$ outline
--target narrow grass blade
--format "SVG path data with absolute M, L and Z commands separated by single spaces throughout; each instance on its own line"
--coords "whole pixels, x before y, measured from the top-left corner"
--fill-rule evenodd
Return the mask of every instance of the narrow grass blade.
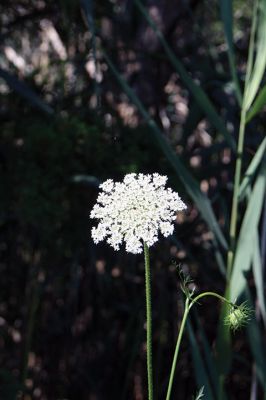
M 240 231 L 239 238 L 237 244 L 236 252 L 230 286 L 230 297 L 232 301 L 239 297 L 244 290 L 246 281 L 243 273 L 250 269 L 254 251 L 254 241 L 257 234 L 258 225 L 261 214 L 265 194 L 266 180 L 266 170 L 264 162 L 257 178 L 251 195 Z
M 255 50 L 254 52 L 255 44 L 255 39 L 257 27 L 258 11 L 258 5 L 260 0 L 254 0 L 253 5 L 252 16 L 252 20 L 250 36 L 248 52 L 248 57 L 246 70 L 245 85 L 245 90 L 247 86 L 247 82 L 249 82 L 251 77 L 254 62 Z
M 214 254 L 217 264 L 218 267 L 222 276 L 224 276 L 226 279 L 226 268 L 224 260 L 220 251 L 219 248 L 216 238 L 215 236 L 213 239 L 213 246 Z
M 192 94 L 205 114 L 208 116 L 209 120 L 218 131 L 223 135 L 228 144 L 235 152 L 236 148 L 235 141 L 226 128 L 222 120 L 215 109 L 209 98 L 203 90 L 193 80 L 186 71 L 181 62 L 177 58 L 169 46 L 164 37 L 162 33 L 154 22 L 150 17 L 145 8 L 139 0 L 135 0 L 135 2 L 140 11 L 156 34 L 162 45 L 167 55 L 169 60 L 172 64 L 185 84 Z
M 127 95 L 136 106 L 139 111 L 152 131 L 161 149 L 184 185 L 188 193 L 192 198 L 200 212 L 210 229 L 214 234 L 221 245 L 226 249 L 228 246 L 220 227 L 214 214 L 209 199 L 201 191 L 198 183 L 183 164 L 166 140 L 165 140 L 161 131 L 155 121 L 151 117 L 137 96 L 129 86 L 125 80 L 118 71 L 105 52 L 101 50 L 111 70 L 124 90 Z
M 191 353 L 194 366 L 195 375 L 198 387 L 200 387 L 204 386 L 204 390 L 206 398 L 207 399 L 213 399 L 215 398 L 212 391 L 207 371 L 206 371 L 204 363 L 200 353 L 199 349 L 193 330 L 192 326 L 189 319 L 188 319 L 187 323 L 187 327 L 191 348 Z
M 266 53 L 265 49 L 266 37 L 266 0 L 261 0 L 259 3 L 259 14 L 258 18 L 259 22 L 257 32 L 257 49 L 256 56 L 250 77 L 247 82 L 246 88 L 244 96 L 244 106 L 246 110 L 250 110 L 249 109 L 252 103 L 255 98 L 265 71 L 266 63 Z
M 256 321 L 255 310 L 253 315 L 247 326 L 247 332 L 251 351 L 256 364 L 256 372 L 259 380 L 264 391 L 264 396 L 266 393 L 266 358 L 265 347 L 263 344 L 263 340 L 257 320 Z M 252 302 L 250 293 L 247 287 L 245 293 L 249 303 L 254 310 L 254 305 Z
M 202 349 L 203 349 L 203 353 L 206 364 L 206 366 L 214 394 L 215 394 L 215 398 L 219 398 L 218 397 L 219 377 L 214 360 L 213 356 L 212 355 L 212 350 L 209 344 L 201 324 L 198 317 L 196 309 L 193 309 L 193 314 L 195 317 L 197 329 L 199 333 L 199 337 L 203 346 Z M 227 396 L 223 391 L 222 396 L 222 400 L 227 400 Z
M 48 105 L 41 99 L 40 100 L 39 96 L 22 81 L 20 80 L 15 76 L 11 74 L 7 71 L 1 68 L 0 69 L 0 78 L 3 78 L 6 82 L 9 87 L 16 92 L 25 99 L 34 107 L 45 113 L 50 115 L 54 114 L 54 112 L 52 108 Z
M 248 112 L 246 118 L 246 123 L 247 123 L 255 116 L 259 113 L 266 104 L 266 84 L 260 91 L 260 92 L 254 102 L 254 103 Z
M 256 153 L 253 158 L 245 173 L 241 183 L 238 196 L 241 201 L 247 193 L 247 190 L 253 179 L 262 160 L 265 155 L 266 145 L 266 138 L 265 138 L 260 145 L 256 152 Z
M 258 233 L 256 233 L 253 245 L 254 245 L 254 249 L 252 262 L 253 268 L 253 272 L 256 288 L 259 306 L 260 310 L 264 323 L 265 327 L 266 325 L 266 310 L 264 294 L 264 281 L 261 256 L 260 251 L 259 241 L 259 237 Z
M 231 73 L 235 88 L 236 96 L 240 106 L 242 102 L 242 95 L 237 75 L 234 49 L 233 38 L 233 17 L 232 4 L 232 0 L 219 0 L 221 17 L 223 23 L 226 40 L 228 48 L 228 57 Z

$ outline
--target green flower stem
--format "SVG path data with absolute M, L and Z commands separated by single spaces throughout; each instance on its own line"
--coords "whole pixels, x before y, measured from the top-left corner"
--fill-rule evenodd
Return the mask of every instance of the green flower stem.
M 152 358 L 152 314 L 151 291 L 151 281 L 150 264 L 149 251 L 148 246 L 144 242 L 144 248 L 145 270 L 145 275 L 146 297 L 146 321 L 147 343 L 147 363 L 148 385 L 148 399 L 153 400 L 153 381 Z
M 190 310 L 189 303 L 189 299 L 187 298 L 186 300 L 184 313 L 179 332 L 178 336 L 174 355 L 171 370 L 168 387 L 167 393 L 166 400 L 170 400 L 171 393 L 172 389 L 174 376 L 175 372 L 178 355 L 179 353 L 180 345 L 182 338 L 186 321 Z
M 212 296 L 217 298 L 223 302 L 225 302 L 229 305 L 233 307 L 237 307 L 235 304 L 228 300 L 224 297 L 214 292 L 204 292 L 200 294 L 190 301 L 189 309 L 191 309 L 193 305 L 197 302 L 203 297 Z
M 197 296 L 193 299 L 187 297 L 185 304 L 185 309 L 180 328 L 178 336 L 174 355 L 171 370 L 168 387 L 167 391 L 166 400 L 170 400 L 174 377 L 180 346 L 184 331 L 185 326 L 189 312 L 194 304 L 198 302 L 201 298 L 209 296 L 212 296 L 217 298 L 223 302 L 225 302 L 234 307 L 236 307 L 235 305 L 222 296 L 214 292 L 203 292 Z

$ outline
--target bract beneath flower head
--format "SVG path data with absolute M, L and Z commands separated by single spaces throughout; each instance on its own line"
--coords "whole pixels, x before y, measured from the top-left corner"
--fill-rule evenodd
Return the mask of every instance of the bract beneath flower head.
M 173 221 L 175 220 L 176 212 L 187 208 L 177 193 L 165 187 L 167 180 L 167 176 L 162 176 L 157 173 L 147 175 L 131 173 L 125 176 L 123 182 L 113 182 L 113 180 L 109 179 L 100 185 L 101 192 L 89 216 L 99 220 L 98 226 L 92 228 L 92 237 L 95 243 L 97 243 L 105 239 L 115 250 L 119 250 L 121 244 L 125 241 L 126 251 L 136 254 L 143 252 L 143 241 L 150 247 L 158 240 L 159 231 L 166 237 L 172 234 L 174 229 Z

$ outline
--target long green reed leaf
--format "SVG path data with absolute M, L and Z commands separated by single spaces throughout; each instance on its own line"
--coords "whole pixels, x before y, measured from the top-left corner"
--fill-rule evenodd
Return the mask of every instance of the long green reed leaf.
M 266 170 L 264 162 L 254 185 L 245 214 L 243 222 L 241 227 L 235 255 L 233 270 L 230 283 L 230 297 L 232 301 L 239 297 L 243 292 L 246 282 L 244 275 L 244 273 L 250 269 L 254 251 L 254 240 L 256 236 L 265 194 L 266 182 Z
M 222 134 L 229 145 L 233 150 L 237 150 L 236 149 L 235 141 L 226 128 L 222 120 L 216 111 L 209 98 L 205 92 L 194 82 L 186 71 L 181 62 L 179 61 L 166 41 L 162 33 L 154 22 L 149 15 L 140 0 L 134 0 L 138 8 L 147 21 L 150 26 L 154 31 L 161 43 L 167 55 L 169 60 L 172 64 L 187 87 L 196 100 L 203 111 L 208 117 L 210 121 L 217 130 Z
M 214 359 L 212 355 L 212 350 L 209 344 L 204 331 L 200 322 L 196 308 L 195 310 L 194 308 L 193 312 L 196 322 L 196 326 L 199 333 L 199 337 L 202 344 L 203 353 L 205 362 L 206 362 L 206 369 L 208 373 L 214 394 L 215 394 L 215 398 L 218 398 L 219 377 L 218 373 Z M 222 398 L 223 400 L 227 400 L 227 397 L 224 391 L 222 394 Z
M 242 95 L 237 74 L 235 58 L 233 39 L 233 17 L 232 4 L 232 0 L 219 0 L 220 8 L 221 18 L 223 22 L 224 30 L 228 48 L 228 57 L 230 69 L 235 88 L 236 96 L 240 106 L 242 102 Z
M 188 193 L 194 201 L 210 229 L 214 234 L 221 245 L 226 249 L 228 246 L 224 236 L 213 212 L 209 199 L 201 191 L 198 183 L 183 164 L 179 158 L 174 152 L 171 147 L 165 139 L 160 129 L 156 123 L 151 117 L 143 105 L 138 97 L 129 86 L 125 80 L 118 71 L 104 50 L 102 48 L 102 52 L 111 70 L 127 95 L 135 105 L 152 131 L 161 149 L 184 185 Z
M 247 326 L 247 330 L 250 348 L 256 365 L 256 372 L 262 387 L 264 391 L 264 399 L 266 394 L 266 358 L 265 347 L 263 344 L 263 340 L 256 317 L 255 312 L 254 312 L 252 317 Z M 248 301 L 252 308 L 254 309 L 254 305 L 251 298 L 251 295 L 248 288 L 246 286 L 245 294 Z
M 258 299 L 258 302 L 260 310 L 264 323 L 265 327 L 266 325 L 266 309 L 264 293 L 264 281 L 262 264 L 260 248 L 259 241 L 259 237 L 258 232 L 255 236 L 254 243 L 254 249 L 252 262 L 253 268 L 253 274 L 255 282 L 257 295 Z
M 256 98 L 252 106 L 249 110 L 246 117 L 246 123 L 247 123 L 254 118 L 253 117 L 257 115 L 262 109 L 266 104 L 266 84 L 260 91 L 260 92 Z
M 260 0 L 254 0 L 253 7 L 252 16 L 252 20 L 250 36 L 248 52 L 248 57 L 246 70 L 245 85 L 245 90 L 247 86 L 247 82 L 249 82 L 251 77 L 253 65 L 254 64 L 255 48 L 255 39 L 257 27 L 258 11 L 258 5 Z
M 207 399 L 213 399 L 215 398 L 213 394 L 213 393 L 209 379 L 208 372 L 207 372 L 202 358 L 199 349 L 192 326 L 188 317 L 187 323 L 187 327 L 191 348 L 191 353 L 193 361 L 195 373 L 197 384 L 199 388 L 203 386 L 204 386 L 204 390 L 206 398 Z
M 265 71 L 266 63 L 266 53 L 265 49 L 266 37 L 266 4 L 265 0 L 261 0 L 258 4 L 259 17 L 258 19 L 259 21 L 257 31 L 257 47 L 256 56 L 253 67 L 251 71 L 249 79 L 248 78 L 244 96 L 243 105 L 245 110 L 249 110 L 250 107 L 255 98 Z
M 265 155 L 266 145 L 266 138 L 264 138 L 256 152 L 256 153 L 253 158 L 245 173 L 240 186 L 238 196 L 239 200 L 242 200 L 247 193 L 247 190 L 255 175 L 260 164 L 262 160 Z
M 243 257 L 246 251 L 251 253 L 250 245 L 247 241 L 247 249 L 243 244 L 243 240 L 239 239 L 237 244 L 237 227 L 239 208 L 239 194 L 242 166 L 242 162 L 245 134 L 246 116 L 247 108 L 245 104 L 247 97 L 247 89 L 251 79 L 254 61 L 255 35 L 257 23 L 257 6 L 258 0 L 254 0 L 253 13 L 248 55 L 247 68 L 245 80 L 245 86 L 241 112 L 237 150 L 238 156 L 236 162 L 233 197 L 230 222 L 230 247 L 227 256 L 227 272 L 228 280 L 225 292 L 225 297 L 235 299 L 243 290 L 245 283 L 243 275 L 243 271 L 250 269 L 251 256 L 248 258 Z M 222 393 L 223 388 L 226 375 L 228 374 L 231 366 L 232 355 L 231 336 L 228 326 L 225 326 L 223 322 L 226 312 L 227 305 L 223 305 L 220 315 L 219 322 L 217 340 L 217 367 L 220 374 L 219 389 L 219 393 Z M 249 228 L 246 227 L 242 233 L 242 237 L 249 233 L 244 231 Z M 234 266 L 233 276 L 234 280 L 232 286 L 232 272 Z M 241 255 L 245 264 L 241 264 Z M 233 293 L 230 292 L 233 287 Z M 251 232 L 256 231 L 254 228 Z M 248 213 L 251 213 L 250 208 Z M 243 248 L 241 251 L 241 245 Z

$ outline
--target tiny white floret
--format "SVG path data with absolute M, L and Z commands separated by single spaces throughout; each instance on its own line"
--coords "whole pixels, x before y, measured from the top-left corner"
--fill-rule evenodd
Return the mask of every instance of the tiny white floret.
M 119 250 L 121 244 L 125 242 L 127 252 L 136 254 L 143 252 L 143 241 L 150 247 L 158 240 L 159 231 L 166 237 L 172 234 L 174 229 L 173 221 L 175 220 L 177 211 L 181 211 L 187 208 L 177 193 L 165 187 L 167 180 L 167 176 L 162 176 L 157 173 L 147 175 L 131 173 L 125 176 L 123 182 L 114 182 L 111 178 L 100 185 L 101 191 L 89 217 L 100 220 L 98 226 L 92 228 L 92 237 L 95 243 L 97 243 L 105 239 L 115 250 Z

